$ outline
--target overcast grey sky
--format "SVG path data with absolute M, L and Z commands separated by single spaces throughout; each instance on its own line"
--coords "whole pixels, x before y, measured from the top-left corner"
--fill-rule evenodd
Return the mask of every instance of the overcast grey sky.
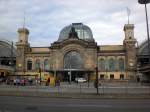
M 144 5 L 138 4 L 137 0 L 0 0 L 0 39 L 5 39 L 16 42 L 18 38 L 17 29 L 23 26 L 24 16 L 25 11 L 25 22 L 26 27 L 30 30 L 29 41 L 32 46 L 49 46 L 50 44 L 58 39 L 60 30 L 67 25 L 77 22 L 81 22 L 84 24 L 88 25 L 91 29 L 96 42 L 100 45 L 115 44 L 122 44 L 124 37 L 123 27 L 127 22 L 127 14 L 126 7 L 128 7 L 131 11 L 130 19 L 130 23 L 135 24 L 135 37 L 140 43 L 144 41 L 147 37 L 146 36 L 145 16 L 144 9 Z M 150 20 L 150 4 L 147 4 L 148 10 L 149 22 Z

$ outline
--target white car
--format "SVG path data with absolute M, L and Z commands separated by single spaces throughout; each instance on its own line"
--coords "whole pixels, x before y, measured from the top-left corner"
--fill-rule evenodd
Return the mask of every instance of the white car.
M 88 81 L 84 78 L 75 78 L 75 81 L 79 83 L 87 82 Z

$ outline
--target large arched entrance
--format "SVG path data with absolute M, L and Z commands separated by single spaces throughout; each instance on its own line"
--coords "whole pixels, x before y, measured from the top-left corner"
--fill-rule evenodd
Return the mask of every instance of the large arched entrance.
M 81 53 L 79 53 L 76 51 L 71 51 L 67 53 L 66 53 L 64 57 L 64 69 L 83 69 L 83 60 L 80 54 Z
M 80 53 L 76 51 L 71 51 L 67 52 L 64 56 L 64 80 L 69 81 L 73 81 L 76 79 L 74 78 L 80 77 L 84 77 L 85 72 L 84 69 L 84 62 L 82 57 Z

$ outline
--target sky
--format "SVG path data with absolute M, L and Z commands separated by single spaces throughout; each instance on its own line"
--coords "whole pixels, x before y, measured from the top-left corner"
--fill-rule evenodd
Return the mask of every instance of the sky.
M 66 26 L 72 23 L 82 23 L 90 27 L 92 31 L 95 41 L 100 45 L 112 45 L 123 44 L 124 35 L 123 28 L 126 23 L 127 25 L 127 7 L 131 10 L 130 17 L 130 23 L 135 25 L 135 31 L 134 29 L 135 37 L 140 45 L 143 42 L 147 39 L 146 29 L 145 14 L 144 5 L 138 4 L 138 0 L 0 0 L 0 39 L 3 39 L 11 41 L 17 42 L 18 37 L 17 29 L 23 27 L 24 23 L 26 28 L 28 28 L 30 32 L 29 37 L 29 41 L 30 45 L 34 47 L 39 46 L 48 46 L 52 43 L 58 39 L 60 31 Z M 149 20 L 150 22 L 150 3 L 147 5 Z M 25 22 L 23 21 L 25 17 Z

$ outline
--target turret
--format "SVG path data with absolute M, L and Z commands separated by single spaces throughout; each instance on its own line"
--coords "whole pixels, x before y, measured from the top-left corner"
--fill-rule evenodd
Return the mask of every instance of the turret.
M 125 37 L 124 42 L 124 46 L 126 53 L 126 67 L 127 71 L 129 71 L 128 75 L 130 79 L 135 79 L 136 62 L 136 45 L 135 45 L 137 41 L 136 40 L 134 37 L 134 25 L 132 24 L 125 24 L 124 29 Z
M 21 43 L 26 44 L 28 43 L 28 39 L 29 31 L 27 28 L 20 28 L 18 29 L 19 37 L 19 41 L 17 42 Z
M 28 31 L 28 29 L 23 27 L 24 28 L 19 28 L 18 31 L 18 36 L 19 34 L 18 38 L 18 42 L 16 43 L 17 51 L 16 64 L 17 62 L 16 71 L 17 71 L 21 73 L 22 75 L 24 73 L 25 69 L 25 55 L 26 57 L 25 53 L 30 51 L 30 46 L 28 42 L 29 29 Z

